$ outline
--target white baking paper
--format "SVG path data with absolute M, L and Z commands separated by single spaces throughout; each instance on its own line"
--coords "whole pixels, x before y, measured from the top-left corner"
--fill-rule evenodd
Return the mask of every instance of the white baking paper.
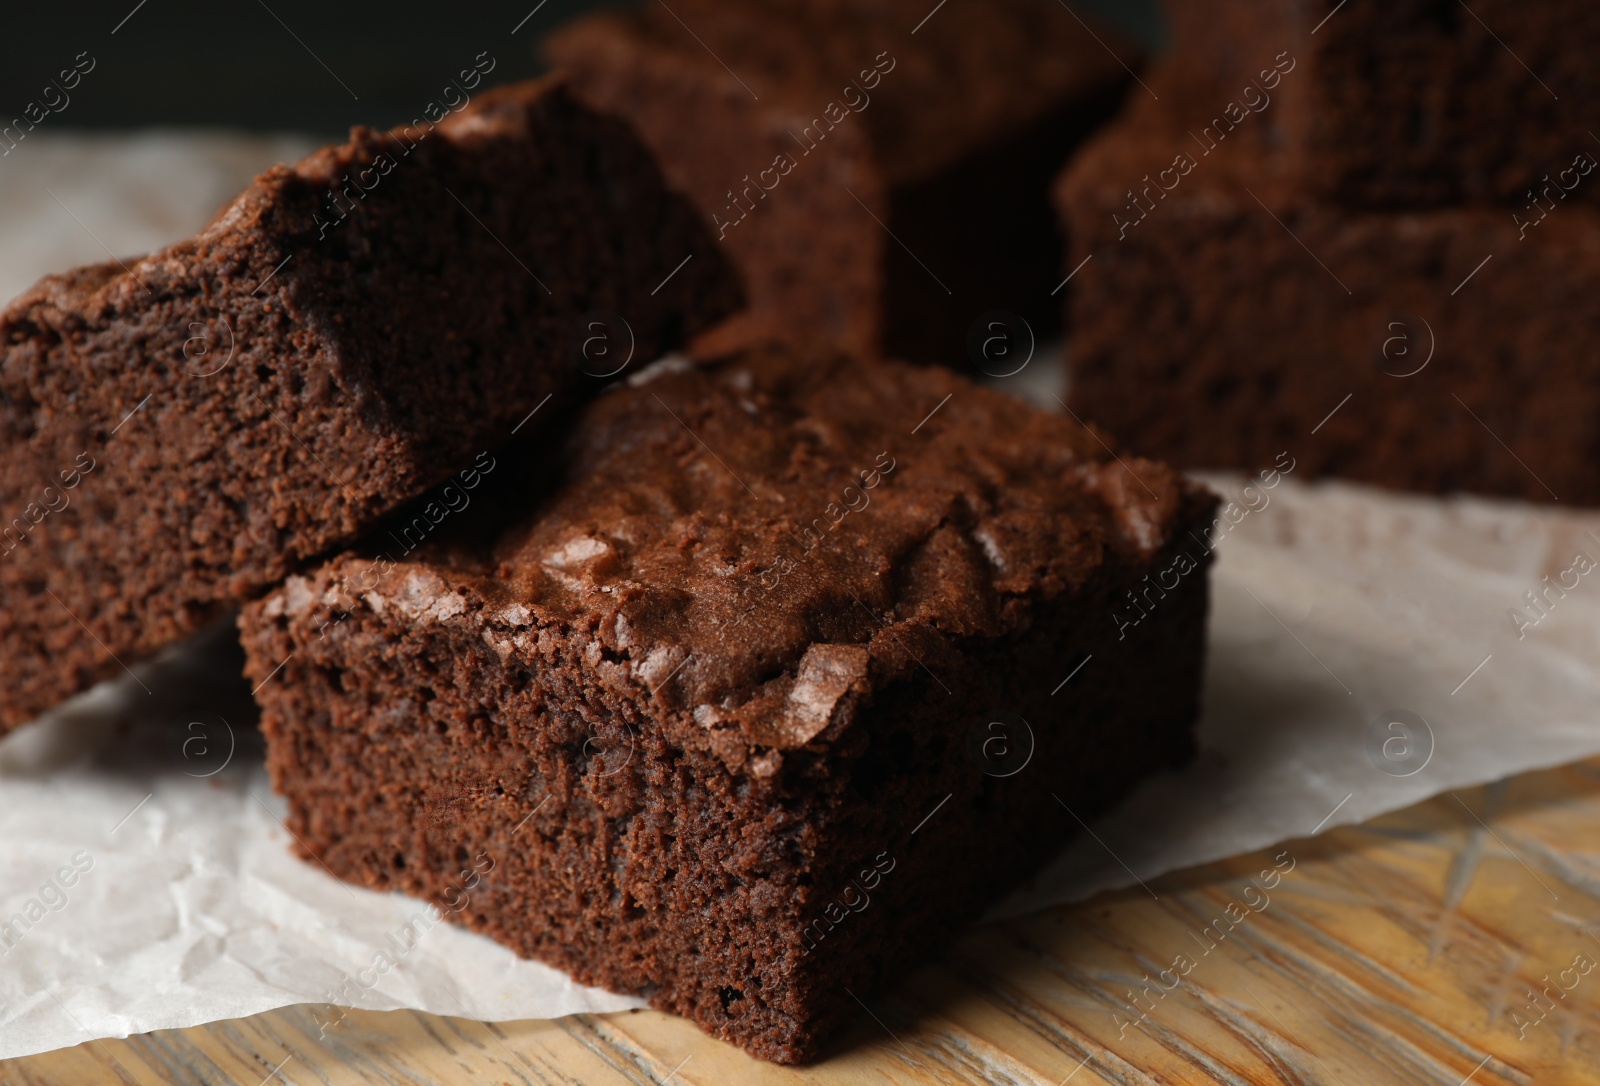
M 1600 561 L 1600 515 L 1509 503 L 1403 497 L 1346 485 L 1301 486 L 1292 470 L 1272 488 L 1244 491 L 1237 477 L 1210 480 L 1238 504 L 1218 550 L 1201 756 L 1189 769 L 1152 780 L 997 912 L 1013 914 L 1360 819 L 1465 785 L 1599 753 L 1600 569 L 1576 570 Z M 268 788 L 236 649 L 226 626 L 0 741 L 0 1059 L 108 1037 L 247 1015 L 290 1004 L 359 1006 L 503 1020 L 630 1008 L 636 1001 L 588 989 L 445 922 L 418 901 L 353 888 L 292 857 L 281 804 Z M 27 240 L 0 250 L 0 289 L 18 291 L 43 272 L 105 257 L 101 239 L 122 256 L 192 232 L 257 169 L 298 152 L 301 142 L 167 136 L 30 140 L 0 163 L 0 237 Z M 1042 357 L 1009 386 L 1047 398 L 1051 380 Z
M 197 232 L 258 173 L 276 163 L 293 162 L 316 147 L 318 142 L 302 136 L 247 138 L 222 133 L 156 131 L 130 135 L 64 135 L 39 132 L 25 137 L 0 158 L 0 299 L 11 300 L 45 274 L 149 252 Z

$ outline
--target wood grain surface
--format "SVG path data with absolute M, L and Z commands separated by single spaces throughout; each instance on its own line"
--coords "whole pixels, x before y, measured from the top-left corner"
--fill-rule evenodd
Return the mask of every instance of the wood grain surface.
M 982 1083 L 1009 1086 L 1181 1083 L 1495 1086 L 1600 1083 L 1600 759 L 1445 795 L 1372 822 L 1161 878 L 1148 885 L 974 931 L 899 989 L 861 999 L 858 1022 L 824 1062 L 798 1070 L 762 1064 L 671 1016 L 650 1012 L 493 1024 L 415 1014 L 354 1012 L 322 1038 L 328 1008 L 295 1007 L 246 1019 L 108 1041 L 0 1064 L 0 1083 L 314 1083 L 853 1084 Z

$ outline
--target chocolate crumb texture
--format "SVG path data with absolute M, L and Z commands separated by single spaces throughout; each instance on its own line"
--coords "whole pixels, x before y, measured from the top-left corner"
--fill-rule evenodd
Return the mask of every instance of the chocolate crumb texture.
M 686 203 L 670 193 L 648 153 L 621 122 L 582 107 L 557 80 L 486 90 L 454 115 L 387 132 L 356 128 L 347 142 L 264 174 L 197 236 L 149 256 L 48 276 L 0 315 L 0 651 L 6 662 L 0 728 L 10 728 L 219 618 L 313 558 L 350 543 L 398 505 L 471 464 L 474 455 L 503 443 L 543 403 L 520 436 L 533 434 L 602 384 L 582 355 L 583 331 L 596 318 L 629 335 L 634 356 L 645 361 L 736 308 L 736 278 Z
M 481 490 L 484 517 L 403 553 L 392 546 L 352 550 L 245 608 L 240 623 L 269 745 L 268 765 L 302 848 L 343 878 L 440 902 L 455 919 L 585 982 L 638 994 L 769 1061 L 808 1061 L 856 1007 L 851 996 L 905 975 L 1100 811 L 1148 774 L 1193 753 L 1215 497 L 1163 465 L 1110 450 L 1111 438 L 940 369 L 850 359 L 825 348 L 745 348 L 699 367 L 670 359 L 600 397 L 576 419 L 555 485 L 536 495 L 500 471 Z

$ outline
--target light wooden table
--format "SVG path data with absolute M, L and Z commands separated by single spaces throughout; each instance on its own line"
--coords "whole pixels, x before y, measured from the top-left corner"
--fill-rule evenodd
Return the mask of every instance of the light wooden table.
M 300 1007 L 192 1029 L 168 1031 L 0 1063 L 0 1083 L 449 1083 L 894 1084 L 975 1083 L 1038 1086 L 1159 1083 L 1534 1084 L 1600 1084 L 1600 759 L 1444 796 L 1370 823 L 1170 876 L 1140 888 L 971 932 L 937 964 L 863 1005 L 857 1025 L 824 1063 L 797 1070 L 761 1064 L 672 1017 L 649 1011 L 496 1025 L 408 1013 L 355 1012 L 323 1042 L 311 1008 Z M 1244 888 L 1275 863 L 1283 873 L 1267 894 Z M 1231 930 L 1212 924 L 1232 904 L 1247 917 Z

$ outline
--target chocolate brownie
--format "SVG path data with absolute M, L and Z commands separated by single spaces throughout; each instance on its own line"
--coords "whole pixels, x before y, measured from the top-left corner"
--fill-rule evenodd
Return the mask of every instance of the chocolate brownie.
M 349 141 L 263 175 L 196 237 L 144 258 L 111 262 L 44 279 L 0 315 L 0 658 L 6 661 L 0 727 L 15 726 L 163 645 L 200 629 L 310 559 L 347 544 L 387 512 L 503 441 L 551 397 L 521 433 L 528 435 L 600 383 L 631 337 L 634 357 L 646 360 L 738 305 L 736 277 L 688 204 L 668 191 L 652 158 L 621 121 L 594 114 L 554 80 L 492 90 L 390 133 L 356 128 Z M 614 337 L 612 357 L 594 337 Z
M 537 498 L 519 483 L 477 508 L 496 517 L 406 555 L 351 552 L 246 608 L 240 623 L 269 746 L 268 764 L 303 852 L 350 880 L 430 898 L 453 918 L 590 983 L 639 994 L 770 1061 L 803 1062 L 858 1008 L 852 997 L 905 973 L 1062 842 L 1145 774 L 1189 757 L 1198 695 L 1214 497 L 1156 462 L 1111 454 L 1099 435 L 942 370 L 764 347 L 701 368 L 668 360 L 588 407 L 565 448 L 566 477 Z
M 1588 345 L 1600 334 L 1600 321 L 1590 300 L 1600 288 L 1600 213 L 1579 203 L 1552 200 L 1542 221 L 1517 209 L 1461 208 L 1406 212 L 1348 210 L 1307 196 L 1283 155 L 1235 144 L 1204 151 L 1168 113 L 1139 106 L 1090 146 L 1064 176 L 1057 194 L 1079 247 L 1068 264 L 1092 258 L 1074 278 L 1070 403 L 1081 416 L 1138 439 L 1141 450 L 1183 466 L 1256 470 L 1287 448 L 1307 475 L 1332 474 L 1398 488 L 1438 492 L 1465 490 L 1545 501 L 1600 502 L 1600 367 Z M 1600 188 L 1599 158 L 1585 157 L 1568 169 L 1573 185 Z M 1178 100 L 1162 71 L 1149 77 L 1163 101 Z
M 1048 198 L 1050 179 L 1084 135 L 1114 110 L 1138 62 L 1135 49 L 1101 26 L 1090 27 L 1063 6 L 1026 0 L 940 6 L 918 0 L 773 0 L 758 4 L 689 1 L 588 16 L 556 32 L 545 45 L 549 58 L 569 71 L 580 94 L 631 119 L 658 154 L 668 178 L 692 198 L 742 271 L 755 314 L 776 314 L 786 335 L 829 339 L 855 351 L 968 365 L 968 331 L 982 314 L 999 309 L 1023 315 L 1041 336 L 1060 324 L 1055 288 L 1062 244 Z
M 1589 131 L 1600 108 L 1600 81 L 1594 79 L 1592 58 L 1600 47 L 1600 6 L 1547 0 L 1352 0 L 1174 0 L 1167 4 L 1171 49 L 1162 62 L 1183 126 L 1208 142 L 1252 143 L 1283 152 L 1307 192 L 1354 206 L 1410 209 L 1469 201 L 1525 206 L 1582 150 L 1600 151 Z M 1589 185 L 1573 195 L 1584 203 L 1600 201 L 1600 185 Z

